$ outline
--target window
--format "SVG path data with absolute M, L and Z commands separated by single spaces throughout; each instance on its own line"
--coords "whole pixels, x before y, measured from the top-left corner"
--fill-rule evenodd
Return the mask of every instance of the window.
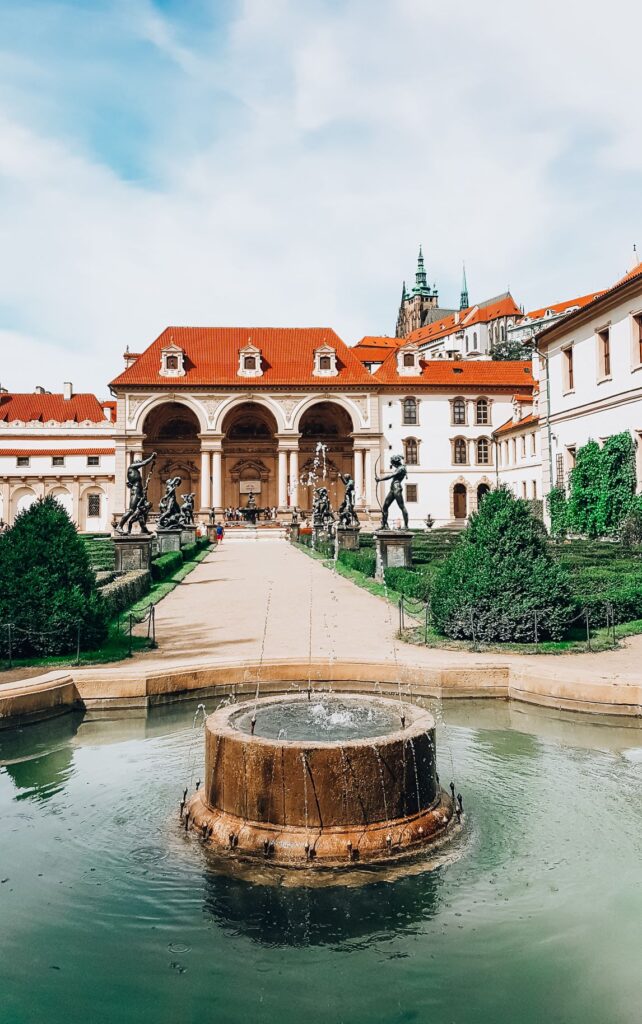
M 524 434 L 521 439 L 521 453 L 523 458 L 525 458 L 527 453 L 526 450 L 526 437 Z
M 642 364 L 642 313 L 636 315 L 633 317 L 634 337 L 634 354 L 638 364 Z
M 87 515 L 88 517 L 93 518 L 99 517 L 101 513 L 101 495 L 94 493 L 88 494 Z
M 563 383 L 565 391 L 572 391 L 574 387 L 573 349 L 571 347 L 563 350 L 563 362 L 564 381 Z
M 19 456 L 16 460 L 17 467 L 29 467 L 30 463 L 30 458 L 25 456 Z
M 532 493 L 532 497 L 533 499 L 537 499 L 537 482 L 533 479 L 531 489 Z
M 415 398 L 407 398 L 403 400 L 403 425 L 417 425 L 417 403 Z
M 332 369 L 332 361 L 330 356 L 320 356 L 319 361 L 319 369 L 328 371 Z
M 479 425 L 485 425 L 489 423 L 489 408 L 488 401 L 484 398 L 479 398 L 476 403 L 476 423 Z
M 418 493 L 417 484 L 406 484 L 406 501 L 409 503 L 416 503 L 418 499 Z
M 404 441 L 404 449 L 405 461 L 407 465 L 418 465 L 418 444 L 417 440 L 413 438 L 409 438 Z
M 531 455 L 534 456 L 536 455 L 536 435 L 533 431 L 530 436 L 531 446 Z
M 473 348 L 476 349 L 477 347 L 477 331 L 473 332 Z
M 610 330 L 609 327 L 597 332 L 598 346 L 599 370 L 599 375 L 601 379 L 610 377 L 611 373 L 610 340 Z
M 516 439 L 512 437 L 511 441 L 512 463 L 516 465 L 517 459 L 517 448 Z
M 415 361 L 413 353 L 405 353 L 403 357 L 403 363 L 404 367 L 414 367 Z
M 526 481 L 522 481 L 522 498 L 526 499 L 527 497 L 527 486 Z
M 87 467 L 94 466 L 100 466 L 100 457 L 96 455 L 88 455 L 87 458 Z
M 463 465 L 467 464 L 467 445 L 465 439 L 459 438 L 454 441 L 454 463 L 458 465 Z
M 65 464 L 65 458 L 62 456 L 52 456 L 52 467 L 63 467 Z
M 248 370 L 254 371 L 256 368 L 256 356 L 245 356 L 243 360 L 243 369 Z
M 566 452 L 567 450 L 567 455 L 566 462 L 569 474 L 575 467 L 576 463 L 576 446 L 568 446 Z
M 466 404 L 464 398 L 456 398 L 452 405 L 452 409 L 453 423 L 461 425 L 466 423 Z
M 490 460 L 490 441 L 486 438 L 479 438 L 476 443 L 477 459 L 477 463 L 484 465 L 489 464 Z
M 166 355 L 165 365 L 167 370 L 179 370 L 179 363 L 178 356 L 174 355 Z

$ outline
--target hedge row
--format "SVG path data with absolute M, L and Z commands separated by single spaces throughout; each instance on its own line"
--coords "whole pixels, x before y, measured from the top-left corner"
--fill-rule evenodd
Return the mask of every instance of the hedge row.
M 399 567 L 390 567 L 384 570 L 384 578 L 388 587 L 408 597 L 428 602 L 433 582 L 438 566 L 433 566 L 427 567 L 417 571 L 411 569 Z
M 168 552 L 153 559 L 151 566 L 151 573 L 154 581 L 159 581 L 167 578 L 171 576 L 185 563 L 193 560 L 209 543 L 207 538 L 199 538 L 195 544 L 185 546 L 182 550 Z
M 151 584 L 151 573 L 146 570 L 131 570 L 101 588 L 100 593 L 104 602 L 107 618 L 112 618 L 125 608 L 138 600 L 149 591 Z
M 368 550 L 359 550 L 355 551 L 343 550 L 338 553 L 338 561 L 348 568 L 358 571 L 369 577 L 374 577 L 376 568 L 376 557 L 374 553 Z

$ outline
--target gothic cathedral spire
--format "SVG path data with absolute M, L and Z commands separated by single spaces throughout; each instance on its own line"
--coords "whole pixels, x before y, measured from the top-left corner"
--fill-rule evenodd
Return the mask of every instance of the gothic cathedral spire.
M 466 275 L 465 262 L 463 265 L 463 269 L 462 286 L 460 298 L 460 310 L 468 309 L 469 305 L 469 299 L 467 282 Z
M 417 264 L 416 277 L 416 284 L 413 293 L 421 295 L 425 294 L 429 294 L 429 288 L 427 284 L 427 277 L 424 265 L 424 259 L 421 245 L 420 245 Z

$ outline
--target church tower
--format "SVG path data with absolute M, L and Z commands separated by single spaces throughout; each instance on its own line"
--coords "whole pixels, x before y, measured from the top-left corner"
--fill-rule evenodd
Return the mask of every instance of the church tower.
M 430 286 L 427 281 L 427 277 L 422 249 L 420 245 L 415 276 L 415 285 L 410 293 L 403 282 L 401 301 L 396 324 L 396 337 L 405 337 L 413 331 L 453 311 L 443 310 L 439 307 L 438 293 L 436 285 Z
M 465 262 L 463 268 L 462 287 L 460 297 L 460 312 L 468 308 L 469 308 L 469 296 L 466 275 Z

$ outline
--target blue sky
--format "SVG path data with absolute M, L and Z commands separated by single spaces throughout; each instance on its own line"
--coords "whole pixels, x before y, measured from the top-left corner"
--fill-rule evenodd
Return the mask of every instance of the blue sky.
M 329 325 L 351 344 L 366 333 L 393 333 L 402 277 L 412 278 L 419 241 L 445 306 L 458 301 L 462 259 L 466 262 L 472 300 L 510 289 L 528 309 L 605 286 L 627 270 L 634 241 L 642 244 L 642 108 L 639 102 L 639 44 L 642 16 L 630 0 L 601 4 L 546 0 L 518 5 L 502 0 L 452 5 L 434 0 L 83 0 L 0 0 L 0 382 L 14 390 L 59 389 L 63 378 L 104 395 L 107 381 L 120 371 L 124 347 L 139 351 L 168 324 Z

